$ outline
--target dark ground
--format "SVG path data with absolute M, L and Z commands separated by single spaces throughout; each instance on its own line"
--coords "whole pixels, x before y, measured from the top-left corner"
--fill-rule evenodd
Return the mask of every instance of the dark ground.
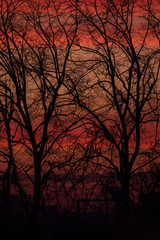
M 37 233 L 37 240 L 58 240 L 62 239 L 69 240 L 111 240 L 160 240 L 160 212 L 156 205 L 157 204 L 151 205 L 144 204 L 144 206 L 139 208 L 133 208 L 126 214 L 120 216 L 114 214 L 114 217 L 110 217 L 106 214 L 98 212 L 86 213 L 72 213 L 68 211 L 64 211 L 63 213 L 57 213 L 57 210 L 55 206 L 48 206 L 40 213 L 38 226 Z M 8 239 L 24 240 L 28 240 L 27 231 L 27 223 L 24 214 L 20 209 L 15 201 L 10 212 L 9 218 Z M 1 239 L 6 239 L 6 232 L 4 220 L 5 213 L 4 210 L 4 206 L 0 203 L 0 225 Z

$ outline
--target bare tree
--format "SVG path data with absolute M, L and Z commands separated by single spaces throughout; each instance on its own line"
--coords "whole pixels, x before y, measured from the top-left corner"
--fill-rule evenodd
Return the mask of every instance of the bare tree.
M 148 8 L 139 5 L 138 1 L 114 1 L 102 0 L 72 1 L 66 2 L 57 0 L 53 1 L 40 2 L 11 0 L 1 0 L 0 23 L 0 111 L 8 146 L 9 158 L 6 169 L 7 183 L 7 195 L 10 191 L 10 181 L 12 180 L 22 200 L 29 226 L 30 235 L 35 236 L 38 217 L 42 196 L 48 183 L 50 176 L 59 173 L 58 167 L 66 174 L 72 184 L 72 188 L 78 196 L 77 186 L 81 180 L 83 186 L 85 177 L 89 172 L 93 175 L 97 175 L 106 169 L 112 170 L 116 176 L 121 185 L 125 198 L 125 205 L 129 205 L 130 178 L 134 173 L 159 157 L 158 147 L 159 143 L 159 90 L 158 86 L 160 65 L 159 60 L 159 46 L 151 47 L 148 44 L 153 28 L 153 17 L 157 17 L 152 10 L 147 0 Z M 81 176 L 77 182 L 72 178 L 74 173 Z M 145 18 L 138 13 L 140 9 L 148 14 Z M 65 185 L 63 180 L 59 180 L 60 185 L 59 191 Z M 152 127 L 152 131 L 148 130 Z
M 141 8 L 143 9 L 144 15 L 142 17 L 146 19 L 148 19 L 148 20 L 150 23 L 152 35 L 154 36 L 154 43 L 152 44 L 156 44 L 156 40 L 157 38 L 159 45 L 160 43 L 160 16 L 159 11 L 160 5 L 160 1 L 158 0 L 157 1 L 147 0 L 145 5 L 143 6 L 142 4 Z M 147 11 L 147 16 L 146 14 Z
M 76 6 L 74 1 L 72 3 L 82 16 L 81 35 L 77 45 L 81 59 L 76 56 L 73 58 L 73 62 L 77 67 L 80 66 L 75 75 L 68 77 L 70 81 L 70 88 L 76 104 L 83 110 L 87 121 L 83 121 L 89 138 L 96 141 L 96 146 L 92 154 L 92 162 L 94 162 L 94 157 L 100 157 L 99 165 L 105 165 L 116 173 L 117 177 L 120 182 L 126 200 L 124 205 L 128 206 L 129 200 L 130 179 L 132 174 L 159 157 L 159 152 L 155 151 L 159 137 L 157 130 L 156 123 L 159 118 L 159 103 L 158 90 L 160 64 L 159 61 L 159 47 L 151 48 L 147 43 L 150 36 L 151 23 L 150 18 L 144 19 L 141 23 L 141 14 L 138 13 L 141 7 L 137 1 L 101 1 L 93 0 L 80 2 Z M 151 13 L 147 12 L 148 16 Z
M 43 4 L 34 3 L 31 1 L 25 2 L 2 0 L 1 5 L 0 28 L 1 41 L 0 54 L 1 80 L 3 83 L 5 77 L 7 81 L 5 97 L 15 108 L 10 117 L 12 124 L 9 129 L 12 138 L 15 133 L 14 140 L 10 149 L 13 155 L 12 147 L 16 145 L 18 149 L 16 156 L 12 156 L 15 166 L 12 173 L 12 178 L 18 190 L 24 205 L 28 219 L 30 234 L 35 236 L 38 215 L 40 208 L 41 197 L 49 176 L 53 169 L 61 165 L 63 159 L 57 161 L 56 156 L 54 163 L 46 157 L 51 153 L 56 155 L 68 131 L 74 124 L 71 114 L 75 110 L 70 107 L 71 104 L 68 91 L 64 84 L 66 80 L 66 72 L 69 71 L 68 59 L 71 53 L 71 48 L 76 37 L 78 23 L 77 10 L 70 13 L 66 11 L 65 18 L 63 13 L 67 5 L 57 1 L 48 1 Z M 27 189 L 24 180 L 24 176 L 30 184 L 32 189 Z M 31 211 L 28 203 L 31 199 Z M 28 10 L 24 11 L 25 6 Z M 18 129 L 14 132 L 13 133 L 13 129 Z M 1 108 L 4 106 L 2 102 Z M 24 158 L 22 162 L 20 158 Z
M 8 97 L 11 93 L 9 88 L 7 86 L 3 81 L 1 81 L 0 88 L 1 88 L 0 95 L 0 104 L 1 124 L 1 147 L 0 152 L 1 160 L 1 196 L 3 200 L 5 209 L 4 222 L 4 233 L 7 240 L 8 238 L 8 231 L 9 217 L 10 209 L 9 198 L 11 190 L 12 184 L 12 173 L 15 166 L 13 157 L 12 138 L 14 134 L 12 136 L 11 131 L 11 119 L 13 114 L 14 108 L 13 104 L 12 103 L 9 99 Z

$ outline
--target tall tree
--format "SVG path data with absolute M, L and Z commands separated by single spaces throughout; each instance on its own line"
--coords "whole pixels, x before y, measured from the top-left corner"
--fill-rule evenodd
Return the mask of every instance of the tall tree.
M 100 164 L 110 168 L 116 173 L 126 199 L 125 204 L 128 207 L 129 201 L 130 178 L 133 173 L 155 159 L 159 157 L 159 153 L 154 152 L 158 138 L 156 124 L 159 118 L 159 102 L 157 85 L 159 82 L 159 72 L 160 68 L 159 55 L 160 53 L 158 45 L 150 46 L 148 42 L 150 38 L 151 23 L 149 18 L 141 20 L 142 12 L 140 12 L 141 7 L 137 1 L 123 0 L 125 1 L 111 1 L 105 0 L 101 1 L 95 0 L 89 0 L 87 1 L 79 1 L 77 6 L 74 1 L 72 3 L 82 16 L 81 34 L 80 39 L 76 44 L 82 58 L 74 57 L 73 62 L 77 67 L 80 66 L 80 71 L 73 76 L 69 76 L 70 84 L 70 88 L 76 104 L 83 110 L 86 115 L 86 130 L 88 133 L 88 137 L 97 142 L 97 146 L 92 153 L 93 157 L 99 156 L 101 159 Z M 147 14 L 150 14 L 148 10 Z
M 10 96 L 11 98 L 11 93 L 9 88 L 7 86 L 5 81 L 0 81 L 0 104 L 1 134 L 1 147 L 0 151 L 1 161 L 0 159 L 1 165 L 1 195 L 2 199 L 3 199 L 5 212 L 3 218 L 4 216 L 4 230 L 5 238 L 8 239 L 8 230 L 9 220 L 10 208 L 9 199 L 11 191 L 12 183 L 12 174 L 15 168 L 15 166 L 13 156 L 13 149 L 12 145 L 14 136 L 14 132 L 12 136 L 11 129 L 11 122 L 11 121 L 14 109 L 14 107 L 12 101 L 7 97 Z M 15 133 L 16 129 L 15 131 L 12 129 Z
M 66 74 L 69 70 L 68 59 L 71 53 L 71 49 L 77 34 L 78 23 L 77 10 L 73 12 L 67 12 L 66 6 L 63 2 L 57 1 L 48 1 L 44 3 L 34 3 L 31 1 L 23 1 L 1 0 L 0 31 L 1 38 L 0 55 L 1 80 L 3 83 L 5 77 L 7 80 L 7 88 L 6 97 L 14 107 L 14 111 L 11 116 L 12 124 L 11 134 L 17 134 L 14 137 L 14 144 L 16 143 L 23 160 L 18 159 L 18 152 L 13 163 L 17 166 L 12 173 L 12 177 L 22 199 L 26 212 L 28 220 L 30 233 L 32 235 L 36 235 L 36 227 L 42 193 L 54 164 L 46 157 L 55 148 L 55 154 L 73 123 L 71 116 L 73 109 L 70 108 L 70 102 L 68 90 L 65 88 Z M 24 173 L 31 185 L 31 189 L 29 191 L 23 183 Z M 31 199 L 31 211 L 29 207 L 29 199 Z M 55 166 L 62 164 L 62 158 L 60 162 Z M 65 16 L 64 16 L 64 9 L 66 9 Z M 14 127 L 17 131 L 13 132 Z

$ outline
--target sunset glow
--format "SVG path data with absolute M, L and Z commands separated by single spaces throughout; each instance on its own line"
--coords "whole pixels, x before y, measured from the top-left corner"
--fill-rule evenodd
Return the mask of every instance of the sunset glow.
M 28 239 L 61 239 L 55 235 L 64 231 L 69 240 L 77 239 L 78 229 L 82 228 L 85 236 L 91 233 L 92 239 L 106 239 L 108 232 L 113 239 L 117 239 L 116 233 L 116 225 L 121 229 L 121 221 L 131 213 L 130 209 L 136 212 L 138 207 L 148 206 L 147 200 L 143 198 L 143 194 L 155 193 L 156 203 L 160 187 L 160 128 L 159 124 L 160 110 L 160 59 L 160 4 L 159 0 L 134 1 L 130 0 L 38 0 L 0 0 L 0 142 L 0 201 L 2 212 L 1 222 L 4 239 L 10 240 L 13 236 L 8 229 L 20 240 L 22 233 Z M 68 213 L 73 214 L 79 226 L 71 227 L 73 219 L 65 220 Z M 93 215 L 94 211 L 96 221 L 93 225 L 98 227 L 95 231 L 95 238 L 92 223 L 83 218 L 90 215 L 94 223 Z M 65 221 L 60 221 L 64 217 Z

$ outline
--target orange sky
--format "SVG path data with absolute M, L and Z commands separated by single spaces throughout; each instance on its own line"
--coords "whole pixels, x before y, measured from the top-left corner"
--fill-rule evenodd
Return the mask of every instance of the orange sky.
M 34 44 L 39 42 L 40 44 L 42 40 L 41 37 L 41 35 L 38 35 L 32 28 L 32 31 L 29 31 L 28 34 L 29 41 L 33 43 Z M 153 47 L 157 47 L 158 41 L 157 39 L 152 36 L 150 36 L 146 42 L 149 46 Z M 137 16 L 139 16 L 139 13 L 137 13 L 135 23 L 135 29 L 137 26 L 137 28 L 138 33 L 144 34 L 143 33 L 144 30 L 142 30 L 140 25 L 141 21 Z M 84 44 L 89 44 L 92 48 L 92 43 L 87 39 L 91 39 L 85 35 L 86 36 L 82 36 L 86 39 L 84 41 L 82 38 L 81 42 L 84 46 Z M 62 38 L 58 36 L 57 39 L 56 44 L 60 44 L 60 39 L 63 43 L 64 39 L 62 36 Z M 37 0 L 37 3 L 44 4 L 42 3 L 46 3 L 46 1 L 44 0 Z M 147 129 L 149 136 L 152 131 L 152 127 L 149 127 L 148 130 Z M 77 134 L 79 134 L 81 130 L 76 130 L 77 132 Z M 20 8 L 24 10 L 23 5 Z M 136 42 L 138 38 L 135 38 L 135 42 Z M 148 146 L 149 143 L 148 143 L 144 146 Z M 19 39 L 16 40 L 19 41 Z M 28 8 L 27 11 L 28 13 Z M 58 33 L 57 31 L 56 33 Z M 85 139 L 84 141 L 86 141 Z M 26 11 L 26 8 L 25 10 Z

